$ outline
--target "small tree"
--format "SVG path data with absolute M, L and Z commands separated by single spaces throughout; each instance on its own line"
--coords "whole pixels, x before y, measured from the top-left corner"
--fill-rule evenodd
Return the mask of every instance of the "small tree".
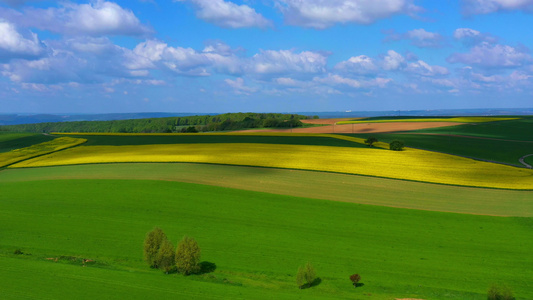
M 164 271 L 167 275 L 175 265 L 175 251 L 174 247 L 171 242 L 167 239 L 164 239 L 157 255 L 157 259 L 158 267 Z
M 361 277 L 359 274 L 354 274 L 350 276 L 350 280 L 351 280 L 355 288 L 356 286 L 357 288 L 357 283 L 360 281 Z
M 401 141 L 395 140 L 391 142 L 389 146 L 390 148 L 390 150 L 398 151 L 402 151 L 404 147 L 404 143 Z
M 145 260 L 149 265 L 150 267 L 154 268 L 158 268 L 157 256 L 160 248 L 164 240 L 167 240 L 166 234 L 158 227 L 155 227 L 152 231 L 148 232 L 144 241 L 144 256 Z
M 374 137 L 370 137 L 368 138 L 363 142 L 366 144 L 371 147 L 373 147 L 373 144 L 379 141 L 378 140 L 378 139 Z
M 197 273 L 200 271 L 200 264 L 199 266 L 201 252 L 199 247 L 196 241 L 192 238 L 185 236 L 179 243 L 177 248 L 175 260 L 178 271 L 186 275 Z
M 488 291 L 487 298 L 489 300 L 513 300 L 515 299 L 509 287 L 505 286 L 506 285 L 502 286 L 496 284 L 492 284 Z
M 298 272 L 296 277 L 299 288 L 302 289 L 307 287 L 311 287 L 316 278 L 316 271 L 309 261 L 307 262 L 305 266 L 301 267 L 301 265 L 298 269 Z

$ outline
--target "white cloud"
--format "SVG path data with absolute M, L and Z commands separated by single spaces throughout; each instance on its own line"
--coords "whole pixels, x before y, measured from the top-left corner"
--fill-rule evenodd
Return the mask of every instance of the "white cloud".
M 413 4 L 411 0 L 309 0 L 305 1 L 299 0 L 277 0 L 277 6 L 284 15 L 286 23 L 292 25 L 322 29 L 338 24 L 354 23 L 365 24 L 369 24 L 381 19 L 387 18 L 399 14 L 412 14 L 420 9 Z
M 131 10 L 125 9 L 115 3 L 101 0 L 98 0 L 89 4 L 78 4 L 67 2 L 62 2 L 60 8 L 49 8 L 45 9 L 33 8 L 28 8 L 20 12 L 5 9 L 0 11 L 0 16 L 20 25 L 27 27 L 32 27 L 68 35 L 90 35 L 94 36 L 105 35 L 116 35 L 139 36 L 150 34 L 152 31 L 146 26 L 141 24 L 139 20 Z
M 343 61 L 337 64 L 334 69 L 338 71 L 357 74 L 373 74 L 377 72 L 378 68 L 375 63 L 373 59 L 369 57 L 364 55 L 352 57 L 347 60 L 348 61 Z
M 393 50 L 389 50 L 386 55 L 383 59 L 382 66 L 384 70 L 397 70 L 401 68 L 402 68 L 405 63 L 405 59 L 402 55 L 398 53 Z
M 489 34 L 482 33 L 476 30 L 468 28 L 459 28 L 454 31 L 454 38 L 468 45 L 474 45 L 479 44 L 483 42 L 492 43 L 497 43 L 497 38 Z
M 411 44 L 417 47 L 424 48 L 435 48 L 442 47 L 443 37 L 439 33 L 429 32 L 422 28 L 420 29 L 415 29 L 402 34 L 397 33 L 393 30 L 389 31 L 383 31 L 387 36 L 385 41 L 409 40 Z
M 421 60 L 417 60 L 419 61 L 412 63 L 408 64 L 408 65 L 405 70 L 408 72 L 411 72 L 419 75 L 428 76 L 432 76 L 445 75 L 449 74 L 449 72 L 447 68 L 439 66 L 432 66 Z
M 307 51 L 296 53 L 290 50 L 282 50 L 278 51 L 270 50 L 263 50 L 256 54 L 252 57 L 248 66 L 248 70 L 253 73 L 258 75 L 293 74 L 312 74 L 326 72 L 327 56 L 320 53 Z
M 39 56 L 44 50 L 39 39 L 35 33 L 29 32 L 24 35 L 18 32 L 16 26 L 6 21 L 0 19 L 0 58 L 31 57 Z
M 518 10 L 522 10 L 526 11 L 531 12 L 533 11 L 533 0 L 462 0 L 463 9 L 463 13 L 468 14 L 486 14 L 501 11 Z
M 519 67 L 532 61 L 532 57 L 528 54 L 526 50 L 500 44 L 492 45 L 486 42 L 484 42 L 472 48 L 471 48 L 469 53 L 456 53 L 451 55 L 447 60 L 451 63 L 461 63 L 469 65 L 475 65 L 483 67 Z
M 257 13 L 254 9 L 246 5 L 238 5 L 230 1 L 218 0 L 188 0 L 194 4 L 197 9 L 197 17 L 207 22 L 212 23 L 218 26 L 228 28 L 233 28 L 256 27 L 264 28 L 272 26 L 272 22 L 263 17 L 262 15 Z M 178 0 L 176 1 L 183 2 L 187 0 Z

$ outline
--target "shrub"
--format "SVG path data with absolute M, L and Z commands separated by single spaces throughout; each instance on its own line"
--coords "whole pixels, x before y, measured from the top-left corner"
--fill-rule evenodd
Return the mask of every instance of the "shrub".
M 185 236 L 179 243 L 177 249 L 175 258 L 176 262 L 177 270 L 185 275 L 195 274 L 199 272 L 201 268 L 199 263 L 200 261 L 200 249 L 196 241 L 192 238 Z
M 357 283 L 360 281 L 361 277 L 359 274 L 354 274 L 350 276 L 350 280 L 351 280 L 355 288 L 356 286 L 357 288 Z
M 316 278 L 316 271 L 312 265 L 308 261 L 305 266 L 301 267 L 301 265 L 298 269 L 298 272 L 296 278 L 298 286 L 301 289 L 311 287 Z
M 157 255 L 157 261 L 158 267 L 164 271 L 167 274 L 172 270 L 175 265 L 175 252 L 174 247 L 171 242 L 167 239 L 165 239 L 162 243 Z
M 369 137 L 363 142 L 366 144 L 371 147 L 373 147 L 373 144 L 379 141 L 378 140 L 378 139 L 374 137 Z
M 398 151 L 402 151 L 404 147 L 404 143 L 402 141 L 394 140 L 396 141 L 392 141 L 389 146 L 390 146 L 390 150 Z
M 156 227 L 153 230 L 147 233 L 144 243 L 144 256 L 145 260 L 149 265 L 150 267 L 154 268 L 158 268 L 158 256 L 159 250 L 164 240 L 168 240 L 167 239 L 166 235 L 160 228 Z
M 22 249 L 16 249 L 14 252 L 15 255 L 21 255 L 24 253 L 20 250 Z
M 515 299 L 510 288 L 504 285 L 502 286 L 503 285 L 492 284 L 488 291 L 487 298 L 489 300 L 513 300 Z

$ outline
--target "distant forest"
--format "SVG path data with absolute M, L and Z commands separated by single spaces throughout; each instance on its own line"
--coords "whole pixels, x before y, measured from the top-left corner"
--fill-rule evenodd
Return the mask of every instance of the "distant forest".
M 0 131 L 45 133 L 54 132 L 85 132 L 108 133 L 158 133 L 191 132 L 223 131 L 236 130 L 250 128 L 290 128 L 303 126 L 302 119 L 318 118 L 318 116 L 311 117 L 297 114 L 261 113 L 229 113 L 218 115 L 209 115 L 178 117 L 155 118 L 103 121 L 50 122 L 31 124 L 10 125 L 0 126 Z

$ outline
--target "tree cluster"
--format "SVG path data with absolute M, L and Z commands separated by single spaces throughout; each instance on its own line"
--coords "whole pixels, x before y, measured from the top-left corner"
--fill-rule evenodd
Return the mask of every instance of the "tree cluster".
M 239 129 L 268 127 L 283 128 L 298 127 L 303 125 L 300 120 L 312 118 L 308 116 L 293 114 L 264 113 L 229 113 L 214 116 L 208 115 L 198 116 L 176 117 L 119 120 L 107 121 L 85 121 L 63 122 L 53 122 L 30 124 L 0 126 L 0 130 L 19 132 L 78 132 L 82 133 L 86 132 L 103 133 L 159 133 L 213 131 L 240 130 Z
M 303 266 L 299 266 L 296 278 L 297 284 L 300 289 L 308 288 L 312 286 L 316 279 L 316 271 L 309 261 Z
M 195 274 L 200 272 L 200 259 L 201 251 L 195 239 L 187 236 L 186 236 L 179 242 L 176 250 L 165 234 L 160 228 L 156 227 L 151 231 L 147 233 L 144 243 L 144 259 L 151 268 L 157 268 L 162 270 L 167 274 L 172 271 L 175 270 L 185 275 Z

